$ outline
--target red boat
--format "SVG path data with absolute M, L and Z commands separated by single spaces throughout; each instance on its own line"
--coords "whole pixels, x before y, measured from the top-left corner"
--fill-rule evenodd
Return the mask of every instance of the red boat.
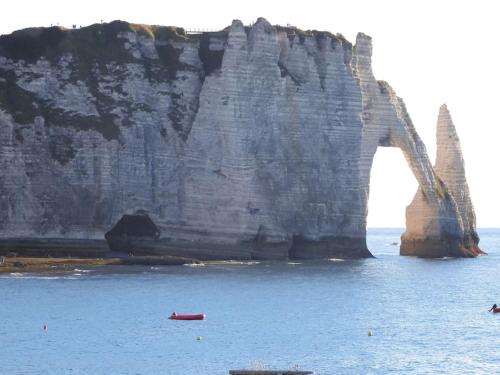
M 181 315 L 174 313 L 169 317 L 169 319 L 174 320 L 203 320 L 207 317 L 206 316 L 205 314 L 183 315 Z

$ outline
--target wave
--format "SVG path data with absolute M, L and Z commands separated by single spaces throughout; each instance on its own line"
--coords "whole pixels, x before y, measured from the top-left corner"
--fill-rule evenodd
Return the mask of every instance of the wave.
M 210 261 L 206 264 L 202 263 L 196 263 L 184 264 L 184 266 L 191 267 L 202 267 L 206 265 L 213 265 L 218 266 L 223 265 L 257 265 L 261 263 L 262 262 L 256 261 L 245 261 L 225 260 L 217 260 L 215 261 Z
M 51 276 L 35 274 L 23 273 L 13 272 L 15 273 L 10 273 L 9 276 L 4 277 L 6 276 L 0 277 L 1 278 L 8 278 L 27 279 L 48 280 L 76 280 L 80 278 L 74 276 L 81 276 L 81 274 L 62 275 L 58 276 Z
M 220 262 L 223 264 L 236 265 L 256 265 L 262 263 L 258 261 L 238 261 L 230 260 L 228 261 L 224 261 Z

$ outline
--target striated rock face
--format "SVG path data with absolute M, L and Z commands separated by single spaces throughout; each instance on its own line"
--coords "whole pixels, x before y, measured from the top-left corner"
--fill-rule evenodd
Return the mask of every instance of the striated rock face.
M 446 207 L 435 206 L 421 188 L 419 188 L 414 199 L 408 208 L 406 213 L 407 223 L 406 233 L 402 236 L 401 255 L 414 255 L 428 257 L 440 257 L 444 256 L 463 257 L 473 257 L 484 253 L 478 248 L 479 238 L 476 232 L 476 220 L 465 175 L 464 163 L 458 137 L 451 117 L 446 105 L 442 105 L 440 109 L 437 125 L 437 154 L 435 168 L 436 173 L 442 183 L 440 193 L 446 197 L 449 203 Z
M 463 226 L 456 205 L 432 167 L 424 147 L 401 100 L 387 83 L 375 80 L 371 67 L 372 38 L 359 33 L 354 47 L 340 35 L 271 25 L 261 18 L 250 28 L 237 21 L 220 32 L 188 35 L 180 28 L 134 25 L 119 21 L 73 30 L 55 28 L 22 30 L 0 38 L 0 161 L 3 173 L 0 183 L 0 249 L 12 249 L 18 243 L 65 241 L 70 246 L 84 246 L 87 240 L 107 240 L 113 250 L 189 256 L 205 259 L 359 258 L 372 256 L 366 246 L 366 222 L 370 169 L 378 146 L 400 147 L 425 194 L 425 207 L 419 210 L 433 221 L 420 233 L 441 233 L 444 225 L 454 234 Z

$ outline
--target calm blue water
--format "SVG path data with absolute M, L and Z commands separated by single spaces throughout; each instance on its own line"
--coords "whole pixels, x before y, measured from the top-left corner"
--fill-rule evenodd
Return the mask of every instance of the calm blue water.
M 195 267 L 123 267 L 78 271 L 63 275 L 0 275 L 0 374 L 177 374 L 226 375 L 230 369 L 286 369 L 295 368 L 312 370 L 319 374 L 368 374 L 411 373 L 415 374 L 500 373 L 500 352 L 499 348 L 500 317 L 486 312 L 494 302 L 500 303 L 498 272 L 500 268 L 500 230 L 480 230 L 482 248 L 490 255 L 476 259 L 425 260 L 398 256 L 398 247 L 390 244 L 399 241 L 401 230 L 370 230 L 369 247 L 378 259 L 301 264 L 272 263 Z M 205 313 L 209 317 L 204 321 L 171 321 L 166 318 L 175 310 L 179 313 Z M 49 326 L 47 333 L 42 330 L 44 322 Z

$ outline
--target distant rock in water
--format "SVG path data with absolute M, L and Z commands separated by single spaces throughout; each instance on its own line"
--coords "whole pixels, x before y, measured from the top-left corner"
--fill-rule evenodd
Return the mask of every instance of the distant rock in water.
M 479 239 L 476 230 L 476 219 L 465 175 L 464 163 L 459 139 L 450 114 L 446 105 L 440 107 L 437 125 L 437 154 L 435 168 L 439 183 L 441 184 L 440 193 L 445 199 L 446 205 L 438 204 L 430 201 L 420 187 L 406 213 L 407 225 L 406 232 L 402 235 L 401 255 L 413 255 L 425 257 L 440 257 L 444 256 L 457 257 L 473 257 L 484 254 L 478 247 Z
M 403 102 L 386 82 L 376 81 L 371 68 L 372 38 L 359 33 L 354 46 L 339 34 L 272 25 L 261 17 L 251 28 L 236 20 L 222 31 L 188 35 L 182 28 L 131 24 L 119 21 L 70 30 L 56 27 L 25 29 L 0 37 L 0 162 L 3 168 L 0 183 L 0 251 L 25 251 L 28 242 L 50 251 L 52 241 L 79 242 L 103 240 L 105 235 L 111 248 L 127 252 L 197 257 L 201 259 L 267 259 L 356 258 L 372 256 L 366 245 L 366 222 L 370 172 L 377 147 L 400 147 L 418 181 L 424 209 L 414 210 L 405 239 L 412 240 L 439 239 L 439 249 L 413 252 L 421 256 L 475 255 L 462 250 L 477 242 L 470 202 L 454 200 L 454 192 L 462 189 L 435 172 Z

